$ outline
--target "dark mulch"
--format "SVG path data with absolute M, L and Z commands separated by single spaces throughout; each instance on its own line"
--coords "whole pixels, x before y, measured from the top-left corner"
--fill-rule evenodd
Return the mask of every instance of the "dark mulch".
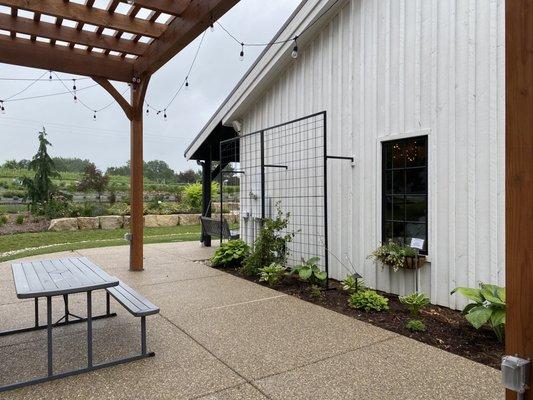
M 36 220 L 26 221 L 20 225 L 16 224 L 14 220 L 8 222 L 4 225 L 0 226 L 0 236 L 4 235 L 8 235 L 16 233 L 26 233 L 39 232 L 46 231 L 50 224 L 50 220 Z
M 330 280 L 330 290 L 323 291 L 320 298 L 312 297 L 309 284 L 293 279 L 287 279 L 281 284 L 273 289 L 292 295 L 301 299 L 397 333 L 436 347 L 486 365 L 499 369 L 504 349 L 503 344 L 499 343 L 491 329 L 485 326 L 478 330 L 472 327 L 460 312 L 444 307 L 432 305 L 423 310 L 419 318 L 427 327 L 427 332 L 412 332 L 405 328 L 406 322 L 412 318 L 407 310 L 399 301 L 397 296 L 381 292 L 381 294 L 389 299 L 389 310 L 382 312 L 366 312 L 350 308 L 347 304 L 348 296 L 338 281 Z M 261 285 L 266 286 L 263 282 L 259 282 L 258 278 L 243 276 L 236 268 L 226 268 L 224 271 Z

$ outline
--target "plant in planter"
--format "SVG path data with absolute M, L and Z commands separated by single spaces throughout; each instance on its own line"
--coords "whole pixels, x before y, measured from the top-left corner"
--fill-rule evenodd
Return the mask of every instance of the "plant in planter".
M 477 329 L 486 324 L 490 325 L 500 342 L 504 341 L 506 310 L 506 296 L 504 287 L 488 284 L 480 283 L 480 289 L 460 287 L 453 290 L 450 294 L 458 293 L 473 301 L 464 308 L 462 312 L 470 323 Z
M 427 306 L 430 302 L 429 298 L 423 293 L 415 292 L 411 294 L 406 296 L 399 296 L 399 301 L 407 307 L 413 317 L 417 317 L 420 315 L 420 311 Z
M 380 261 L 382 264 L 390 266 L 395 271 L 402 269 L 414 269 L 419 268 L 425 264 L 425 256 L 419 256 L 417 260 L 417 251 L 408 246 L 404 246 L 393 241 L 394 240 L 389 240 L 387 243 L 383 244 L 374 251 L 369 257 L 370 258 L 376 261 Z
M 259 273 L 260 279 L 258 280 L 266 282 L 270 286 L 274 286 L 278 284 L 282 281 L 286 274 L 286 268 L 278 263 L 272 263 L 268 266 L 266 266 L 259 269 Z
M 303 281 L 309 282 L 315 285 L 320 284 L 324 284 L 327 278 L 327 272 L 321 271 L 317 263 L 320 260 L 319 257 L 312 257 L 306 261 L 302 257 L 302 264 L 293 268 L 291 271 L 291 275 L 296 275 Z
M 419 320 L 414 319 L 408 321 L 405 326 L 407 329 L 413 332 L 425 332 L 427 328 L 423 322 Z
M 342 285 L 342 289 L 348 293 L 348 294 L 352 294 L 366 289 L 364 281 L 362 278 L 357 278 L 353 275 L 348 275 L 341 283 Z
M 239 265 L 244 261 L 249 254 L 250 248 L 244 241 L 240 240 L 233 240 L 226 242 L 222 243 L 215 253 L 211 260 L 212 266 L 219 267 L 226 267 L 230 266 Z
M 374 311 L 378 311 L 388 310 L 388 299 L 382 296 L 375 291 L 371 290 L 366 290 L 354 293 L 349 297 L 348 304 L 351 308 L 361 309 L 367 312 Z

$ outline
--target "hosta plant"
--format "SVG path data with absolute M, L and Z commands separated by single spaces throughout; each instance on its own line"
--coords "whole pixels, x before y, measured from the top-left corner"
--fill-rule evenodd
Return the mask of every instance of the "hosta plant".
M 376 292 L 372 290 L 366 290 L 364 291 L 356 292 L 349 297 L 348 304 L 351 307 L 357 309 L 361 309 L 367 312 L 374 311 L 379 311 L 388 310 L 388 299 L 382 296 Z
M 424 332 L 426 331 L 426 327 L 424 323 L 423 322 L 419 320 L 413 319 L 414 320 L 409 320 L 405 325 L 407 329 L 413 332 Z
M 350 294 L 360 291 L 365 290 L 365 284 L 363 279 L 361 278 L 356 278 L 352 275 L 349 275 L 341 282 L 343 290 Z
M 488 324 L 493 330 L 500 342 L 503 342 L 505 329 L 506 305 L 506 296 L 504 287 L 488 284 L 481 283 L 478 289 L 473 288 L 459 287 L 453 290 L 450 294 L 458 293 L 466 297 L 473 302 L 467 305 L 462 312 L 470 323 L 477 329 L 486 324 Z
M 272 263 L 268 266 L 266 266 L 259 269 L 259 273 L 260 279 L 258 280 L 266 282 L 270 286 L 274 286 L 278 284 L 282 281 L 286 274 L 286 268 L 278 263 Z
M 239 265 L 244 261 L 249 254 L 250 250 L 249 246 L 245 242 L 241 240 L 232 240 L 227 242 L 222 243 L 215 253 L 211 260 L 211 264 L 216 267 L 226 267 L 230 266 Z
M 321 271 L 318 265 L 319 257 L 313 257 L 307 260 L 302 258 L 302 264 L 293 268 L 291 271 L 291 274 L 296 275 L 303 281 L 309 282 L 312 284 L 324 284 L 327 278 L 327 274 L 323 271 Z
M 420 311 L 427 306 L 430 302 L 429 298 L 423 293 L 415 292 L 411 294 L 406 296 L 400 296 L 399 299 L 400 302 L 407 307 L 413 317 L 416 317 L 420 315 Z

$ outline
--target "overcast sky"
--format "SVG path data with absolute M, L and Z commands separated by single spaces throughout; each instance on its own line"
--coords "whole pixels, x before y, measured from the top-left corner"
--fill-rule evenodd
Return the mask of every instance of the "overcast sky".
M 36 135 L 44 125 L 53 145 L 50 154 L 57 156 L 87 158 L 94 161 L 100 169 L 124 164 L 129 158 L 129 124 L 121 109 L 115 104 L 98 114 L 95 122 L 92 113 L 79 104 L 75 104 L 71 95 L 61 95 L 53 97 L 5 103 L 6 115 L 0 115 L 0 164 L 9 159 L 31 158 L 37 149 Z M 152 111 L 145 118 L 145 138 L 144 157 L 146 161 L 154 159 L 164 160 L 175 170 L 197 167 L 195 163 L 187 163 L 183 156 L 184 150 L 222 102 L 255 59 L 263 48 L 246 47 L 244 61 L 239 61 L 240 46 L 230 39 L 220 27 L 216 26 L 214 32 L 208 29 L 196 63 L 189 79 L 189 89 L 180 93 L 167 111 L 168 117 L 167 123 Z M 300 0 L 241 0 L 238 4 L 219 21 L 243 42 L 268 42 L 296 7 Z M 186 75 L 199 42 L 199 37 L 153 76 L 145 99 L 157 108 L 165 106 Z M 101 88 L 97 86 L 78 92 L 78 98 L 95 110 L 110 103 L 113 99 Z M 0 64 L 0 78 L 37 78 L 46 71 Z M 65 91 L 60 81 L 53 82 L 43 81 L 35 84 L 15 99 Z M 25 88 L 30 82 L 0 80 L 0 99 L 4 99 Z M 94 83 L 90 80 L 81 80 L 76 83 L 78 90 Z M 115 84 L 122 93 L 126 88 L 126 84 Z M 61 78 L 71 79 L 74 77 L 60 73 Z

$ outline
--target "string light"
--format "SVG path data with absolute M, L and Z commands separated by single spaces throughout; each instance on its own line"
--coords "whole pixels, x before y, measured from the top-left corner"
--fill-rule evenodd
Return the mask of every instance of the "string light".
M 294 39 L 294 46 L 292 51 L 291 56 L 293 59 L 297 59 L 298 55 L 298 48 L 297 41 L 298 37 L 297 35 Z
M 239 60 L 242 61 L 244 60 L 244 44 L 245 43 L 241 42 L 241 49 L 239 57 Z
M 73 86 L 72 90 L 73 88 L 74 103 L 77 103 L 78 101 L 77 94 L 76 79 L 73 79 Z
M 210 31 L 213 32 L 214 32 L 215 28 L 214 29 L 214 25 L 212 22 L 210 26 Z
M 52 81 L 53 77 L 52 79 L 52 72 L 53 71 L 49 70 L 49 81 Z
M 146 113 L 148 116 L 150 111 L 149 107 L 146 107 Z
M 96 115 L 97 111 L 95 110 L 93 110 L 93 121 L 96 121 L 97 117 Z
M 5 114 L 6 113 L 4 103 L 1 99 L 0 102 L 0 112 L 1 114 Z
M 188 90 L 189 86 L 188 77 L 186 77 L 185 80 L 185 90 Z
M 164 115 L 163 118 L 164 116 L 164 121 L 167 121 L 167 117 L 166 108 L 164 111 Z

